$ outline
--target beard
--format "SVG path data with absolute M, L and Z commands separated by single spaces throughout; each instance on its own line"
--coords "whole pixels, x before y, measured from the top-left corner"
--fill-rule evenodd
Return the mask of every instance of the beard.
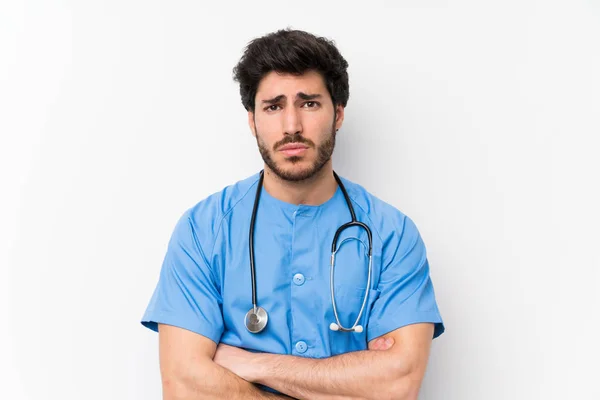
M 256 137 L 259 151 L 266 165 L 282 180 L 296 182 L 305 180 L 310 178 L 317 174 L 331 158 L 335 147 L 336 132 L 334 123 L 331 132 L 327 137 L 318 147 L 310 140 L 297 133 L 296 134 L 287 136 L 283 139 L 275 144 L 272 151 L 268 149 L 267 145 L 261 140 L 259 132 L 256 130 Z M 276 152 L 279 147 L 292 143 L 300 143 L 317 150 L 317 157 L 308 168 L 300 170 L 288 170 L 277 164 L 272 157 L 272 152 Z M 293 156 L 288 158 L 281 163 L 291 163 L 293 166 L 303 160 L 303 157 Z

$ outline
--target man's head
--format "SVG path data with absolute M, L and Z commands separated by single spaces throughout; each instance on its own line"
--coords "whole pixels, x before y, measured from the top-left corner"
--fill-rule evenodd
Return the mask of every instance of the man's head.
M 248 45 L 239 63 L 234 69 L 234 79 L 239 83 L 242 103 L 248 112 L 248 119 L 251 130 L 257 141 L 260 153 L 266 165 L 280 178 L 291 181 L 298 181 L 310 178 L 318 172 L 330 161 L 335 145 L 336 131 L 341 127 L 349 94 L 347 68 L 348 64 L 331 41 L 298 30 L 281 30 L 251 41 Z

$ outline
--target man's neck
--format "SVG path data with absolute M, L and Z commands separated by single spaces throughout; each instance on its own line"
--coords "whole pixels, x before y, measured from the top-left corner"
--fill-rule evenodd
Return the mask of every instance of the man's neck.
M 331 160 L 319 172 L 312 177 L 303 181 L 295 182 L 283 180 L 265 165 L 264 172 L 264 180 L 263 185 L 265 190 L 272 196 L 282 201 L 293 204 L 316 205 L 320 205 L 332 198 L 336 191 L 338 184 L 334 177 Z

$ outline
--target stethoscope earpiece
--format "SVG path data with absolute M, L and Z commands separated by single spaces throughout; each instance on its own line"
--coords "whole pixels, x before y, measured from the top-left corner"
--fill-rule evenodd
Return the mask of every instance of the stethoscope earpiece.
M 361 333 L 363 332 L 363 328 L 362 325 L 358 325 L 353 328 L 345 329 L 342 330 L 347 331 L 352 331 L 357 333 Z M 339 325 L 335 323 L 331 323 L 329 327 L 330 327 L 330 330 L 334 331 L 338 331 L 341 329 Z

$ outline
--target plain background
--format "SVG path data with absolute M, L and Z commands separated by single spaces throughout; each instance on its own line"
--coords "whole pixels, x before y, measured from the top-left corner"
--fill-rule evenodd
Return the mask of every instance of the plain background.
M 206 6 L 197 1 L 12 1 L 0 5 L 0 398 L 13 399 L 161 399 L 156 335 L 138 323 L 154 288 L 171 230 L 185 209 L 223 187 L 258 171 L 263 166 L 230 72 L 250 39 L 289 26 L 334 39 L 349 64 L 351 94 L 334 157 L 335 170 L 411 216 L 426 242 L 437 298 L 448 331 L 434 342 L 421 400 L 599 399 L 600 258 L 599 254 L 600 6 L 597 1 L 491 1 L 245 2 Z

